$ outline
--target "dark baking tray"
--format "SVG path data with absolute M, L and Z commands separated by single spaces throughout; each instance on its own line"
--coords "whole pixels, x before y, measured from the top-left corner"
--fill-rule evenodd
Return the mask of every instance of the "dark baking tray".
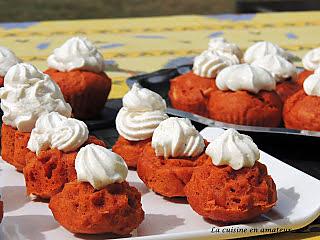
M 168 97 L 168 93 L 171 79 L 180 75 L 186 73 L 192 69 L 192 65 L 184 65 L 176 68 L 166 69 L 162 69 L 151 73 L 134 76 L 127 79 L 127 84 L 131 87 L 135 83 L 139 83 L 143 87 L 147 88 L 158 93 L 166 100 L 168 108 L 168 113 L 175 116 L 188 118 L 195 122 L 197 122 L 209 126 L 224 128 L 233 128 L 243 132 L 252 133 L 257 133 L 280 136 L 281 135 L 285 135 L 289 137 L 294 136 L 302 139 L 309 138 L 315 139 L 320 137 L 320 132 L 301 130 L 288 129 L 283 127 L 276 128 L 262 127 L 240 125 L 234 124 L 230 124 L 218 121 L 213 120 L 199 115 L 187 112 L 176 109 L 171 106 L 170 101 Z

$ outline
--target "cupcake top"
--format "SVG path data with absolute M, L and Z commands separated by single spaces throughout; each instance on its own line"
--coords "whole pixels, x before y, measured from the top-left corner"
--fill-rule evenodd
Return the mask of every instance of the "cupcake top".
M 251 63 L 258 59 L 270 54 L 277 55 L 279 55 L 289 60 L 294 56 L 277 45 L 273 43 L 266 41 L 261 41 L 254 44 L 247 49 L 244 54 L 244 62 L 249 63 Z
M 263 68 L 268 71 L 269 71 L 276 81 L 277 82 L 281 82 L 290 79 L 294 80 L 296 77 L 297 73 L 295 65 L 290 62 L 281 56 L 273 54 L 269 54 L 261 58 L 255 60 L 252 64 L 254 66 L 258 66 Z
M 320 47 L 311 50 L 305 54 L 302 60 L 303 65 L 306 70 L 313 71 L 320 67 Z
M 79 120 L 72 118 L 68 118 L 63 116 L 56 112 L 52 112 L 40 116 L 36 122 L 35 127 L 31 132 L 30 138 L 28 142 L 27 148 L 34 152 L 38 155 L 40 151 L 55 148 L 61 151 L 65 152 L 69 152 L 74 151 L 77 149 L 87 141 L 89 132 L 87 127 L 85 123 Z
M 98 50 L 87 38 L 83 37 L 73 37 L 66 41 L 61 47 L 57 48 L 53 51 L 53 54 L 48 57 L 47 62 L 49 67 L 60 71 L 61 72 L 68 72 L 74 70 L 83 70 L 90 71 L 98 73 L 104 71 L 104 60 L 102 54 Z
M 150 90 L 145 88 L 141 88 L 138 84 L 134 84 L 131 89 L 123 98 L 123 106 L 118 113 L 116 120 L 116 127 L 119 134 L 126 139 L 132 141 L 138 141 L 147 139 L 152 137 L 153 132 L 160 123 L 160 122 L 169 117 L 165 114 L 166 108 L 166 104 L 164 100 L 160 95 Z
M 217 37 L 215 38 L 211 38 L 209 42 L 208 47 L 209 50 L 218 51 L 229 53 L 237 56 L 238 59 L 241 60 L 243 55 L 242 51 L 241 50 L 236 44 L 228 42 L 225 38 L 221 37 Z
M 205 144 L 203 138 L 191 123 L 189 119 L 184 118 L 170 117 L 159 124 L 159 125 L 155 130 L 152 139 L 152 146 L 155 151 L 156 156 L 167 158 L 172 157 L 195 157 L 201 154 L 205 148 Z
M 212 78 L 216 77 L 217 73 L 227 66 L 230 66 L 235 64 L 239 64 L 239 60 L 236 55 L 230 53 L 224 52 L 219 51 L 205 50 L 199 56 L 195 57 L 193 67 L 193 73 L 199 76 L 208 78 Z
M 35 125 L 35 123 L 40 116 L 47 113 L 55 111 L 67 117 L 71 117 L 71 107 L 64 99 L 60 89 L 56 83 L 52 81 L 50 77 L 39 70 L 31 64 L 23 63 L 15 65 L 9 69 L 4 79 L 4 87 L 0 88 L 1 108 L 4 113 L 2 119 L 4 123 L 18 129 L 20 132 L 31 132 Z
M 249 136 L 240 133 L 233 129 L 228 129 L 213 141 L 209 144 L 205 152 L 212 160 L 212 163 L 217 166 L 226 165 L 231 166 L 234 170 L 238 170 L 244 167 L 252 167 L 255 163 L 260 158 L 260 154 L 257 146 Z
M 274 79 L 270 73 L 262 68 L 257 66 L 253 66 L 245 63 L 245 64 L 234 65 L 226 68 L 221 71 L 218 75 L 216 79 L 216 84 L 219 89 L 223 91 L 231 90 L 232 91 L 236 91 L 245 90 L 253 93 L 257 93 L 262 90 L 271 91 L 275 89 L 276 83 Z
M 10 50 L 9 49 L 2 46 L 0 46 L 0 76 L 3 77 L 5 76 L 9 69 L 11 67 L 21 62 L 21 60 Z
M 306 94 L 310 96 L 315 96 L 320 97 L 320 68 L 318 68 L 314 73 L 307 77 L 303 84 L 303 87 Z
M 96 190 L 100 190 L 110 184 L 115 183 L 120 183 L 126 180 L 128 172 L 127 166 L 125 162 L 118 154 L 114 153 L 107 149 L 101 146 L 93 144 L 89 144 L 81 148 L 77 154 L 75 161 L 75 168 L 77 173 L 77 177 L 78 181 L 83 182 L 89 182 Z

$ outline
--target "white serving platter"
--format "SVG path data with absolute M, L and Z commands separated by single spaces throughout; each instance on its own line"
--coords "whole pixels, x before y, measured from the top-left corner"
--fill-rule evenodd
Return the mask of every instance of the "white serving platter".
M 182 199 L 170 201 L 148 190 L 138 177 L 135 171 L 129 171 L 128 182 L 138 188 L 142 195 L 143 208 L 146 214 L 145 219 L 138 229 L 134 231 L 133 237 L 137 239 L 203 239 L 209 237 L 220 239 L 243 237 L 272 233 L 287 230 L 293 230 L 306 226 L 317 218 L 320 214 L 320 181 L 288 165 L 261 151 L 261 162 L 267 165 L 269 172 L 272 176 L 277 186 L 278 198 L 277 205 L 268 213 L 247 224 L 223 226 L 219 226 L 205 220 L 194 212 L 188 204 Z M 15 171 L 13 167 L 0 160 L 0 186 L 5 207 L 5 215 L 0 229 L 0 240 L 23 240 L 28 239 L 32 240 L 59 239 L 108 239 L 111 235 L 73 235 L 58 224 L 54 219 L 46 203 L 31 201 L 26 195 L 23 175 Z M 224 130 L 216 128 L 206 128 L 200 133 L 208 140 L 212 139 Z

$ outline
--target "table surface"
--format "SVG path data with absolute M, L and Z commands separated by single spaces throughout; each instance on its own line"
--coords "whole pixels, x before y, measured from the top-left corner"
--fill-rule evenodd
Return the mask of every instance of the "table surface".
M 140 73 L 153 71 L 166 67 L 172 67 L 191 62 L 193 57 L 205 49 L 211 37 L 224 37 L 230 41 L 237 43 L 243 50 L 257 41 L 266 40 L 273 42 L 301 57 L 309 50 L 320 46 L 320 12 L 311 12 L 272 13 L 258 14 L 244 14 L 238 15 L 230 14 L 199 16 L 195 15 L 145 18 L 81 20 L 69 21 L 28 22 L 16 23 L 0 23 L 0 44 L 10 48 L 23 60 L 37 66 L 42 70 L 46 70 L 46 59 L 51 52 L 69 38 L 75 35 L 85 35 L 97 45 L 108 63 L 107 72 L 113 81 L 110 98 L 121 98 L 128 89 L 125 82 L 128 77 Z M 258 237 L 254 239 L 319 239 L 320 224 L 318 220 L 305 229 L 305 233 L 289 233 Z M 302 62 L 295 62 L 299 66 Z

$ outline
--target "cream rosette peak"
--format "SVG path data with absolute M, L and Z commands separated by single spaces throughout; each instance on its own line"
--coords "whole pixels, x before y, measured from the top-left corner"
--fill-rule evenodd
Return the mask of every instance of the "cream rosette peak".
M 0 88 L 1 108 L 4 113 L 2 119 L 4 123 L 17 129 L 22 132 L 30 132 L 34 127 L 37 120 L 41 115 L 55 111 L 67 117 L 71 117 L 71 107 L 65 100 L 59 87 L 48 75 L 43 73 L 33 65 L 26 63 L 20 63 L 11 67 L 4 78 L 4 87 Z
M 128 172 L 128 168 L 125 162 L 122 157 L 115 153 L 101 146 L 93 144 L 89 144 L 81 148 L 77 154 L 75 161 L 75 168 L 77 173 L 77 177 L 78 181 L 83 182 L 89 182 L 96 190 L 100 190 L 110 184 L 116 183 L 120 183 L 126 180 Z
M 80 147 L 88 140 L 89 131 L 85 123 L 79 120 L 72 118 L 68 118 L 63 116 L 56 112 L 52 112 L 47 114 L 40 116 L 36 123 L 35 128 L 31 132 L 30 138 L 28 142 L 27 148 L 38 155 L 41 151 L 55 148 L 64 152 L 69 152 L 77 150 Z
M 119 134 L 126 139 L 132 141 L 138 141 L 147 139 L 152 137 L 153 132 L 160 123 L 162 121 L 168 118 L 165 112 L 166 110 L 166 104 L 164 99 L 158 94 L 150 90 L 145 88 L 141 88 L 138 84 L 134 84 L 131 89 L 123 98 L 123 106 L 118 113 L 116 119 L 116 127 Z
M 152 139 L 152 146 L 155 151 L 156 156 L 161 156 L 165 158 L 174 157 L 195 157 L 199 155 L 204 151 L 205 145 L 204 140 L 200 134 L 191 123 L 190 119 L 183 118 L 171 117 L 161 122 L 154 132 Z
M 205 152 L 212 160 L 212 163 L 217 166 L 228 165 L 233 169 L 238 170 L 244 167 L 253 167 L 256 161 L 260 160 L 260 153 L 257 145 L 253 142 L 252 138 L 246 135 L 240 133 L 233 129 L 228 129 L 223 133 L 212 141 L 208 146 Z

